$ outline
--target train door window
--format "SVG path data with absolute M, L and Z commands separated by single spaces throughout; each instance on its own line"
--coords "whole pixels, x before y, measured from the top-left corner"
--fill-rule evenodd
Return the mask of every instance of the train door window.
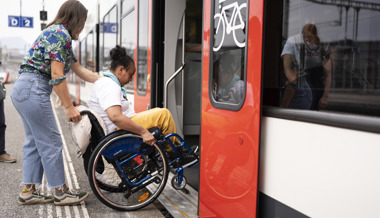
M 265 70 L 265 72 L 278 72 L 268 76 L 264 73 L 264 99 L 274 99 L 273 95 L 280 95 L 277 102 L 268 103 L 268 105 L 286 108 L 321 111 L 347 112 L 368 115 L 380 116 L 380 30 L 377 25 L 380 14 L 380 4 L 376 1 L 319 1 L 297 0 L 283 0 L 283 11 L 279 11 L 282 15 L 282 23 L 273 26 L 282 26 L 282 39 L 278 38 L 277 43 L 281 49 L 273 58 L 278 61 L 279 71 Z M 267 70 L 273 64 L 273 60 L 270 56 L 271 61 L 264 65 Z M 278 92 L 265 92 L 276 85 Z M 269 82 L 275 77 L 279 77 L 277 84 Z M 267 6 L 267 11 L 275 8 Z M 269 37 L 274 34 L 266 32 Z M 268 11 L 266 13 L 277 14 Z M 279 22 L 273 20 L 269 22 Z
M 87 37 L 86 43 L 87 41 L 86 52 L 86 62 L 84 66 L 88 69 L 94 72 L 96 71 L 95 66 L 96 66 L 95 59 L 95 49 L 94 36 L 93 32 L 90 32 Z
M 233 110 L 239 110 L 243 104 L 245 98 L 246 82 L 246 72 L 245 68 L 246 58 L 246 51 L 247 15 L 247 1 L 243 0 L 231 0 L 219 1 L 214 1 L 212 18 L 211 22 L 213 27 L 212 46 L 212 62 L 210 72 L 212 74 L 210 82 L 210 90 L 213 90 L 210 94 L 211 101 L 215 107 Z
M 148 68 L 147 64 L 148 56 L 148 30 L 149 4 L 149 0 L 139 0 L 138 11 L 138 41 L 137 64 L 137 89 L 139 95 L 145 95 L 147 90 L 147 78 Z
M 110 54 L 110 50 L 116 46 L 117 42 L 117 8 L 116 6 L 111 9 L 111 11 L 104 17 L 102 25 L 103 35 L 103 70 L 108 69 L 109 69 L 111 61 Z
M 135 13 L 134 4 L 130 3 L 135 1 L 124 1 L 123 4 L 122 9 L 123 13 L 121 23 L 121 44 L 125 49 L 126 47 L 127 54 L 132 57 L 135 61 L 136 63 L 135 56 L 135 48 L 136 44 L 135 35 Z M 134 82 L 130 82 L 126 85 L 127 91 L 134 93 L 133 92 L 134 86 Z

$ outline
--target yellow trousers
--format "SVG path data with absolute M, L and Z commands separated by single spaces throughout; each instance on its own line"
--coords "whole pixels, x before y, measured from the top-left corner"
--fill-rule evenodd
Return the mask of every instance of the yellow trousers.
M 160 128 L 163 134 L 166 135 L 172 133 L 177 133 L 175 123 L 170 111 L 168 109 L 164 108 L 156 108 L 138 113 L 130 118 L 133 121 L 139 124 L 145 128 L 148 129 L 155 127 L 156 127 Z M 170 140 L 173 142 L 174 144 L 174 140 Z

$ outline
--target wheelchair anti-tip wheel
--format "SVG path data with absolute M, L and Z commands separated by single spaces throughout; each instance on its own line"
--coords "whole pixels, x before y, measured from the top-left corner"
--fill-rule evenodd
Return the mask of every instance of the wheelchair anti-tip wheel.
M 187 183 L 186 177 L 184 176 L 183 175 L 181 179 L 179 176 L 174 176 L 171 181 L 172 187 L 177 190 L 181 190 L 181 189 L 185 188 L 185 187 Z
M 140 209 L 148 205 L 156 199 L 164 189 L 168 176 L 168 165 L 164 150 L 158 145 L 151 146 L 144 144 L 141 137 L 123 130 L 119 130 L 108 135 L 101 141 L 92 154 L 89 163 L 88 172 L 89 182 L 92 190 L 98 199 L 107 206 L 116 210 L 123 210 L 128 211 Z

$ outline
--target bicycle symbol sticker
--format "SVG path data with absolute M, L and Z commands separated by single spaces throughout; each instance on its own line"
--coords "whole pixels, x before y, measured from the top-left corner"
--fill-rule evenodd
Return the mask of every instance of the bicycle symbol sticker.
M 241 48 L 245 47 L 245 18 L 246 20 L 245 12 L 247 5 L 246 3 L 241 3 L 240 7 L 237 1 L 222 7 L 222 3 L 226 0 L 219 0 L 219 5 L 220 13 L 215 13 L 214 18 L 214 26 L 215 30 L 214 37 L 214 42 L 213 51 L 215 52 L 219 50 L 222 46 L 224 42 L 226 34 L 228 35 L 232 32 L 234 44 Z

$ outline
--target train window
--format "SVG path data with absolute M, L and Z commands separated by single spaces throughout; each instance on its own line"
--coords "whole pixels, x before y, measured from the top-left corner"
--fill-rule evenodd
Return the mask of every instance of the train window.
M 81 66 L 85 67 L 86 65 L 87 54 L 86 49 L 86 44 L 87 40 L 85 37 L 80 43 L 80 60 L 79 58 Z M 81 85 L 83 86 L 85 85 L 85 81 L 79 78 L 76 79 L 79 79 Z
M 141 95 L 145 95 L 147 90 L 147 78 L 148 68 L 147 64 L 148 56 L 148 16 L 149 18 L 148 0 L 139 0 L 139 5 L 138 9 L 139 13 L 138 18 L 139 18 L 138 23 L 138 40 L 137 73 L 137 86 L 138 94 Z
M 110 50 L 116 46 L 117 42 L 117 10 L 116 6 L 111 9 L 111 10 L 104 18 L 101 29 L 102 29 L 103 37 L 103 69 L 109 69 L 110 67 L 111 60 L 110 55 Z
M 94 72 L 96 71 L 95 66 L 96 66 L 95 59 L 95 47 L 94 36 L 93 32 L 90 32 L 87 37 L 86 43 L 87 41 L 86 52 L 86 62 L 84 66 L 88 69 Z
M 86 61 L 86 39 L 83 39 L 80 43 L 80 62 L 81 66 L 86 66 L 85 63 L 86 63 L 85 59 Z
M 72 46 L 75 57 L 77 57 L 80 64 L 80 42 L 76 40 L 72 42 Z M 67 78 L 67 82 L 71 84 L 75 84 L 76 83 L 77 75 L 71 70 L 66 74 Z
M 243 0 L 227 0 L 223 1 L 214 1 L 214 13 L 212 16 L 212 25 L 214 26 L 212 47 L 212 62 L 210 71 L 212 80 L 210 80 L 210 90 L 212 90 L 210 96 L 215 107 L 233 110 L 239 110 L 243 104 L 245 98 L 246 82 L 245 84 L 246 76 L 245 64 L 246 60 L 246 48 L 247 10 L 247 1 Z
M 265 90 L 270 90 L 270 86 L 277 85 L 279 96 L 277 104 L 271 105 L 285 108 L 324 111 L 347 112 L 368 115 L 380 116 L 380 29 L 376 28 L 380 13 L 380 4 L 373 0 L 339 1 L 284 0 L 282 16 L 282 39 L 276 39 L 283 41 L 281 50 L 277 54 L 278 64 L 280 65 L 277 76 L 279 77 L 277 84 L 264 81 L 264 97 L 273 99 L 273 95 L 266 94 Z
M 121 25 L 121 45 L 126 48 L 127 54 L 132 57 L 135 61 L 136 63 L 135 56 L 135 48 L 136 44 L 135 35 L 135 12 L 136 11 L 132 10 L 126 16 L 122 18 Z M 129 82 L 126 86 L 127 90 L 133 92 L 134 87 L 134 83 L 133 82 Z M 134 81 L 134 80 L 135 79 L 131 80 Z

